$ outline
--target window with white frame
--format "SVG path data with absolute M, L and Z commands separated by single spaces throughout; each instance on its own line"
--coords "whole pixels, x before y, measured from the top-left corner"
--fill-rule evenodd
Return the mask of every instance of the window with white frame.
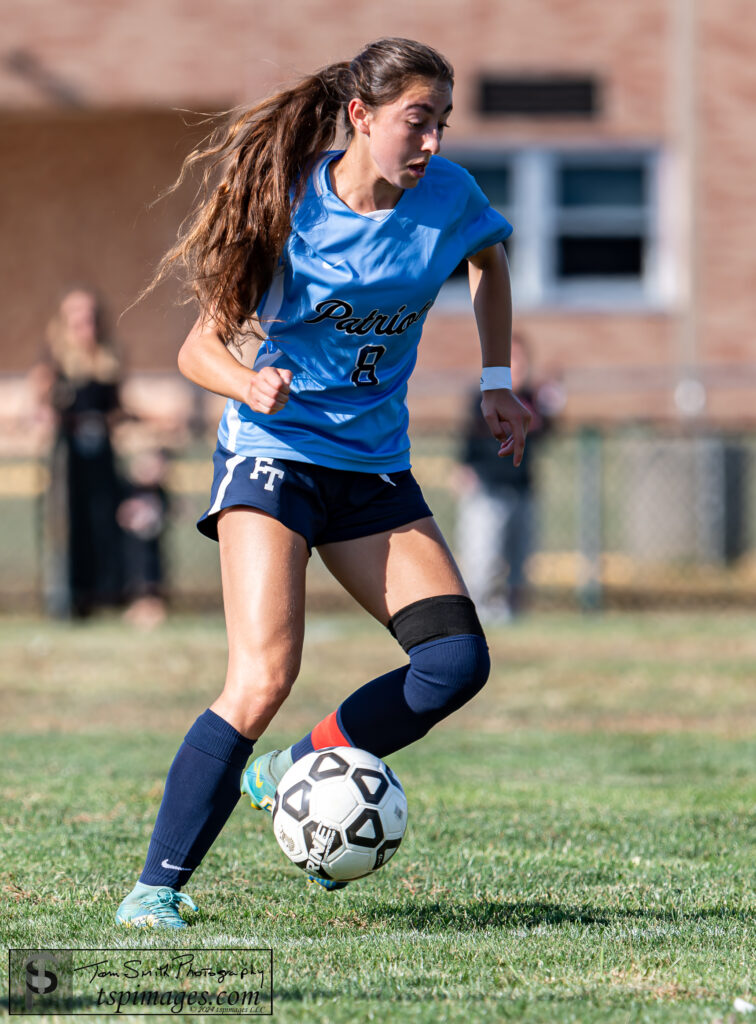
M 449 157 L 469 170 L 495 207 L 514 224 L 515 232 L 507 242 L 517 308 L 574 307 L 584 309 L 646 309 L 660 305 L 661 297 L 659 266 L 658 196 L 659 154 L 653 150 L 554 150 L 535 148 L 522 151 L 499 152 L 451 151 Z M 459 266 L 443 289 L 438 303 L 448 308 L 468 303 L 465 266 Z

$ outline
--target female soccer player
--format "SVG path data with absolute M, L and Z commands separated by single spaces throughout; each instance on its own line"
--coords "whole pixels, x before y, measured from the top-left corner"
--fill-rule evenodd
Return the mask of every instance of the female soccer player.
M 425 318 L 443 283 L 463 257 L 469 259 L 471 290 L 483 357 L 482 406 L 501 455 L 522 459 L 529 415 L 510 389 L 511 298 L 503 241 L 512 228 L 491 206 L 468 173 L 437 155 L 452 106 L 453 69 L 439 53 L 415 41 L 387 38 L 368 45 L 352 62 L 334 64 L 241 115 L 186 161 L 207 160 L 206 194 L 177 244 L 163 259 L 156 280 L 181 263 L 199 303 L 200 315 L 179 354 L 179 368 L 191 380 L 229 399 L 220 424 L 211 506 L 198 525 L 202 533 L 219 540 L 229 655 L 224 691 L 191 727 L 170 769 L 142 876 L 115 916 L 120 924 L 184 927 L 178 905 L 194 903 L 181 891 L 224 825 L 239 798 L 240 783 L 256 808 L 270 810 L 277 781 L 289 765 L 309 751 L 333 745 L 354 745 L 382 757 L 413 742 L 479 691 L 489 674 L 488 649 L 472 601 L 410 470 L 406 392 Z M 251 751 L 286 698 L 298 672 L 303 641 L 305 572 L 313 545 L 343 587 L 392 633 L 408 655 L 409 663 L 365 684 L 289 750 L 264 753 L 241 775 Z M 345 151 L 330 150 L 342 116 L 348 141 Z M 256 356 L 247 358 L 250 334 L 261 340 Z

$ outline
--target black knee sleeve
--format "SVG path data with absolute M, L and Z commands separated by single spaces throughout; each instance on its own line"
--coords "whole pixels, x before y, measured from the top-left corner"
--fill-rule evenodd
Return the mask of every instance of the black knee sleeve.
M 463 635 L 485 636 L 471 598 L 461 595 L 443 595 L 417 601 L 399 610 L 389 621 L 387 627 L 407 653 L 414 647 L 444 637 Z
M 465 596 L 446 595 L 417 602 L 399 611 L 388 624 L 410 658 L 410 667 L 405 682 L 404 692 L 408 704 L 414 712 L 425 717 L 428 727 L 456 710 L 472 698 L 485 685 L 490 669 L 490 661 L 486 641 L 472 601 Z

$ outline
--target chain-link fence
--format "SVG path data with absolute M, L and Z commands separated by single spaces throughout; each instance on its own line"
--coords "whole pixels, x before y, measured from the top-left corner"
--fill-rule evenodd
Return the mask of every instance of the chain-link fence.
M 555 433 L 539 445 L 531 510 L 533 542 L 525 569 L 531 604 L 585 607 L 756 603 L 756 525 L 751 511 L 756 507 L 756 435 L 706 431 L 680 433 L 637 427 L 630 429 L 591 429 Z M 6 610 L 44 610 L 49 603 L 49 566 L 54 559 L 45 514 L 48 473 L 46 461 L 4 459 L 0 465 L 0 500 L 4 527 L 0 536 L 0 606 Z M 217 546 L 199 536 L 193 523 L 206 506 L 211 476 L 210 442 L 171 458 L 167 475 L 169 513 L 162 541 L 167 598 L 174 607 L 221 607 Z M 456 473 L 458 442 L 451 434 L 415 435 L 412 466 L 451 548 L 457 549 L 458 478 Z M 332 604 L 345 600 L 317 558 L 312 559 L 309 584 L 311 601 Z
M 704 432 L 684 435 L 637 428 L 610 432 L 585 430 L 546 443 L 538 474 L 540 520 L 539 543 L 529 566 L 532 582 L 541 595 L 570 596 L 586 608 L 607 604 L 712 603 L 719 604 L 756 599 L 756 534 L 752 518 L 756 436 Z

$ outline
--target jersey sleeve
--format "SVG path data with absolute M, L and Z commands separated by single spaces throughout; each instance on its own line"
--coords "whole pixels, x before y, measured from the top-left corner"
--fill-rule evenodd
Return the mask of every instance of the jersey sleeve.
M 458 229 L 462 238 L 465 256 L 467 258 L 484 249 L 508 238 L 512 233 L 513 227 L 504 217 L 493 208 L 483 192 L 469 173 L 463 171 L 468 191 L 468 199 Z

